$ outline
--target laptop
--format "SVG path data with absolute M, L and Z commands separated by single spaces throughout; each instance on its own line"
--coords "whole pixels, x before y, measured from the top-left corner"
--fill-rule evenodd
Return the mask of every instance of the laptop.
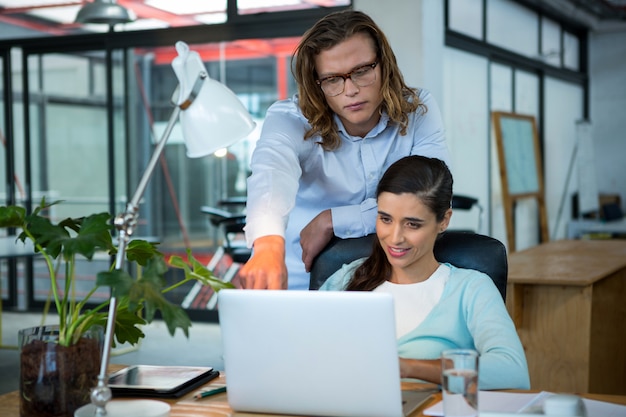
M 225 289 L 218 292 L 218 310 L 221 329 L 228 401 L 233 410 L 243 412 L 346 417 L 401 417 L 408 415 L 430 397 L 431 392 L 401 391 L 398 352 L 395 331 L 393 300 L 390 294 L 363 292 L 288 291 Z

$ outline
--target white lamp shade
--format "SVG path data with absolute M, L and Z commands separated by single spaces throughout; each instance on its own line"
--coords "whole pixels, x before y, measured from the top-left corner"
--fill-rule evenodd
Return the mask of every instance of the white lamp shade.
M 198 95 L 187 108 L 180 113 L 180 121 L 188 157 L 193 158 L 209 155 L 219 149 L 227 147 L 249 135 L 256 126 L 249 113 L 235 94 L 224 85 L 210 78 L 197 52 L 189 50 L 188 45 L 180 41 L 176 43 L 178 55 L 172 62 L 172 66 L 179 81 L 179 96 L 177 105 L 183 104 L 189 97 L 196 81 L 201 73 L 206 74 Z

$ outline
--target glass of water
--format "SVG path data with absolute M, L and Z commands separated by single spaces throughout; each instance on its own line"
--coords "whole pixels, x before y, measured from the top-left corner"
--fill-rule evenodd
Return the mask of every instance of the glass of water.
M 443 408 L 445 417 L 474 417 L 478 416 L 478 385 L 479 357 L 477 351 L 470 349 L 454 349 L 443 351 L 441 356 L 442 366 L 442 374 Z

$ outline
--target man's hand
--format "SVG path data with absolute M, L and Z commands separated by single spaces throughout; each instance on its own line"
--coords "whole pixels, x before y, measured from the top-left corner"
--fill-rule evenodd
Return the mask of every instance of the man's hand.
M 252 257 L 247 261 L 239 271 L 239 275 L 243 282 L 244 288 L 251 289 L 287 289 L 287 270 L 285 262 L 285 241 L 283 237 L 276 235 L 262 236 L 254 241 L 254 249 Z
M 333 228 L 331 210 L 327 209 L 319 213 L 300 233 L 300 244 L 302 248 L 302 259 L 304 263 L 306 271 L 309 273 L 314 259 L 330 241 L 334 235 Z

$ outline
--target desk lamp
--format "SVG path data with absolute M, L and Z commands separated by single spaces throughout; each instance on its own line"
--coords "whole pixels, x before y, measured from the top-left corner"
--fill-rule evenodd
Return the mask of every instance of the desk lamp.
M 178 88 L 172 99 L 175 105 L 174 109 L 160 140 L 157 144 L 146 169 L 132 198 L 127 205 L 126 211 L 115 217 L 114 224 L 118 232 L 118 242 L 119 246 L 115 261 L 115 269 L 123 269 L 126 248 L 137 223 L 139 202 L 156 167 L 160 156 L 176 122 L 180 120 L 188 157 L 194 158 L 208 155 L 245 137 L 252 131 L 255 125 L 246 109 L 233 92 L 222 84 L 210 78 L 197 52 L 191 51 L 186 43 L 180 41 L 175 44 L 178 55 L 171 63 L 179 82 Z M 135 401 L 138 412 L 134 414 L 130 409 L 134 401 L 124 401 L 122 405 L 104 409 L 112 397 L 111 391 L 107 384 L 109 360 L 116 316 L 117 300 L 115 294 L 111 295 L 100 371 L 97 385 L 90 394 L 92 403 L 78 409 L 74 417 L 97 416 L 140 416 L 146 411 L 147 401 Z

